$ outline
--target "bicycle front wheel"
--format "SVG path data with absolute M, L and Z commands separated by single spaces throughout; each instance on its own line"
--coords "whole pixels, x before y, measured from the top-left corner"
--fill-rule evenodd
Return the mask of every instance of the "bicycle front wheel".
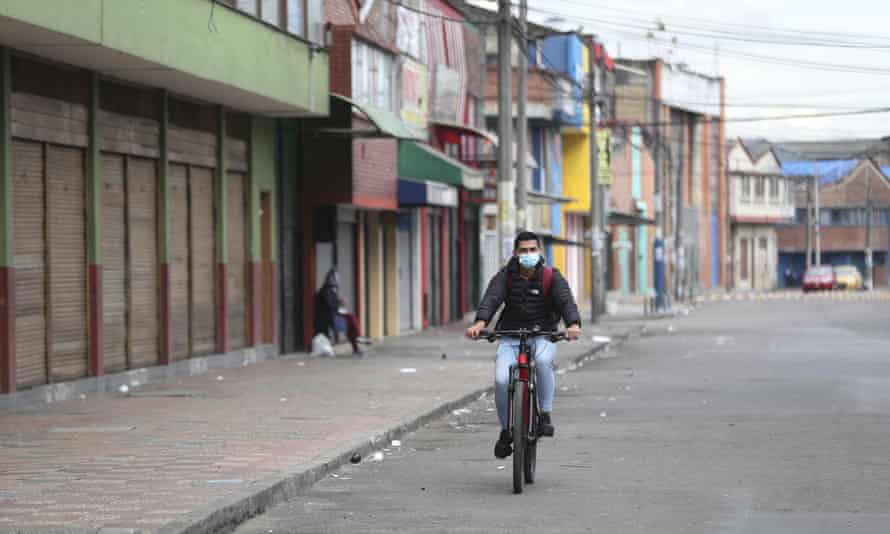
M 527 438 L 525 464 L 525 484 L 533 484 L 535 480 L 537 444 L 539 440 L 536 434 L 537 425 L 529 425 L 531 437 Z M 536 403 L 531 402 L 530 421 L 536 421 L 539 415 L 536 408 Z
M 527 383 L 520 381 L 515 381 L 512 400 L 512 417 L 513 421 L 512 426 L 513 450 L 513 483 L 514 493 L 522 493 L 525 473 L 525 464 L 527 439 L 526 410 L 526 403 Z

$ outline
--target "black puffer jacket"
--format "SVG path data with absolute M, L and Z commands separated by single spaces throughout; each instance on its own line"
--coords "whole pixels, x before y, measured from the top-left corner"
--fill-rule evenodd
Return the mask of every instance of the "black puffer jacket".
M 527 280 L 520 276 L 518 260 L 514 257 L 491 280 L 477 312 L 476 320 L 489 323 L 502 304 L 506 304 L 498 325 L 500 329 L 513 330 L 523 328 L 531 329 L 537 327 L 543 330 L 555 330 L 558 326 L 561 317 L 566 325 L 580 324 L 580 316 L 570 286 L 558 270 L 554 267 L 549 297 L 545 298 L 543 290 L 543 259 L 538 263 L 534 275 Z M 512 280 L 507 296 L 507 279 L 508 275 Z

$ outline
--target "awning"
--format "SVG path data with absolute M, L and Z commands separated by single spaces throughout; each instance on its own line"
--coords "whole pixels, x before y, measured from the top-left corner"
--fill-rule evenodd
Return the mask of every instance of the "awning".
M 544 241 L 550 243 L 558 245 L 570 246 L 581 247 L 585 247 L 589 248 L 589 244 L 577 241 L 569 240 L 558 237 L 552 236 L 544 236 Z
M 365 130 L 346 128 L 323 128 L 317 131 L 323 133 L 345 135 L 356 137 L 391 137 L 399 139 L 426 141 L 425 134 L 412 128 L 403 122 L 398 116 L 391 112 L 358 103 L 342 95 L 331 93 L 331 99 L 341 101 L 351 105 L 353 109 L 364 115 L 374 126 L 377 130 Z
M 497 135 L 489 131 L 471 126 L 454 122 L 444 121 L 433 119 L 428 122 L 433 125 L 457 130 L 465 134 L 477 136 L 486 140 L 496 146 L 498 143 L 498 139 Z
M 483 190 L 483 177 L 481 171 L 467 166 L 455 159 L 423 143 L 403 140 L 399 142 L 398 165 L 398 177 L 424 181 L 432 181 L 464 188 L 468 190 Z
M 639 216 L 622 212 L 610 211 L 607 220 L 607 224 L 636 226 L 645 225 L 655 225 L 656 223 L 654 220 Z
M 398 178 L 398 201 L 400 207 L 415 206 L 434 206 L 457 207 L 459 197 L 457 188 L 442 183 L 427 181 L 422 181 L 403 178 Z
M 541 204 L 550 203 L 570 203 L 575 202 L 575 198 L 565 197 L 553 194 L 540 192 L 532 190 L 528 190 L 526 193 L 529 201 L 533 203 Z

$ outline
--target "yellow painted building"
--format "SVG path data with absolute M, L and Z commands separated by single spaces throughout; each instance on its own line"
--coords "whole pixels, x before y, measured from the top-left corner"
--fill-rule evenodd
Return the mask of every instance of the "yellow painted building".
M 583 121 L 580 127 L 563 126 L 561 130 L 563 154 L 563 196 L 573 199 L 572 203 L 563 204 L 560 239 L 575 242 L 583 242 L 587 218 L 590 211 L 590 144 L 589 135 L 590 113 L 589 106 L 583 105 Z M 580 305 L 589 302 L 590 288 L 590 256 L 588 248 L 572 245 L 554 245 L 553 250 L 553 263 L 567 278 Z M 589 72 L 589 52 L 587 47 L 582 47 L 583 51 L 582 65 L 586 77 Z

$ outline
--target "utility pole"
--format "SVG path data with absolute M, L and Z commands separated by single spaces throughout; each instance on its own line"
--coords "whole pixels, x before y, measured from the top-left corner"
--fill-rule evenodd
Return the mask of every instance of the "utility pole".
M 815 221 L 815 265 L 822 266 L 821 241 L 821 218 L 820 195 L 820 188 L 821 182 L 818 171 L 814 177 Z
M 682 232 L 683 228 L 684 190 L 685 174 L 686 170 L 683 164 L 684 159 L 683 136 L 679 136 L 680 144 L 676 153 L 677 179 L 674 194 L 675 217 L 674 222 L 674 247 L 676 258 L 674 273 L 674 285 L 675 297 L 678 301 L 682 301 L 685 290 L 685 283 L 686 255 L 683 246 Z M 684 129 L 683 135 L 687 127 L 684 119 L 680 127 Z M 671 129 L 676 128 L 675 123 L 671 122 Z
M 512 75 L 511 52 L 512 39 L 511 22 L 511 5 L 509 0 L 498 0 L 499 9 L 498 36 L 498 133 L 499 137 L 498 154 L 498 225 L 501 250 L 501 260 L 505 261 L 512 255 L 512 243 L 515 233 L 515 192 L 513 178 L 512 107 Z M 523 165 L 525 160 L 520 156 L 516 159 Z
M 589 70 L 587 95 L 589 108 L 590 178 L 590 218 L 589 227 L 591 239 L 591 253 L 592 257 L 591 270 L 591 320 L 594 324 L 598 322 L 603 293 L 600 212 L 599 163 L 599 149 L 597 132 L 596 105 L 596 79 L 595 36 L 588 36 L 588 62 Z
M 873 254 L 871 240 L 872 227 L 871 223 L 872 215 L 872 172 L 870 168 L 867 177 L 865 218 L 866 216 L 865 249 L 865 288 L 869 290 L 873 289 Z
M 526 165 L 525 155 L 527 151 L 527 140 L 528 124 L 526 114 L 528 57 L 527 52 L 528 48 L 527 29 L 527 0 L 520 0 L 519 17 L 520 46 L 518 52 L 517 136 L 516 149 L 516 159 L 517 196 L 516 200 L 517 212 L 517 229 L 528 229 L 527 204 L 527 178 L 528 170 Z
M 812 180 L 808 177 L 805 182 L 806 190 L 806 268 L 809 269 L 813 264 L 813 193 Z

